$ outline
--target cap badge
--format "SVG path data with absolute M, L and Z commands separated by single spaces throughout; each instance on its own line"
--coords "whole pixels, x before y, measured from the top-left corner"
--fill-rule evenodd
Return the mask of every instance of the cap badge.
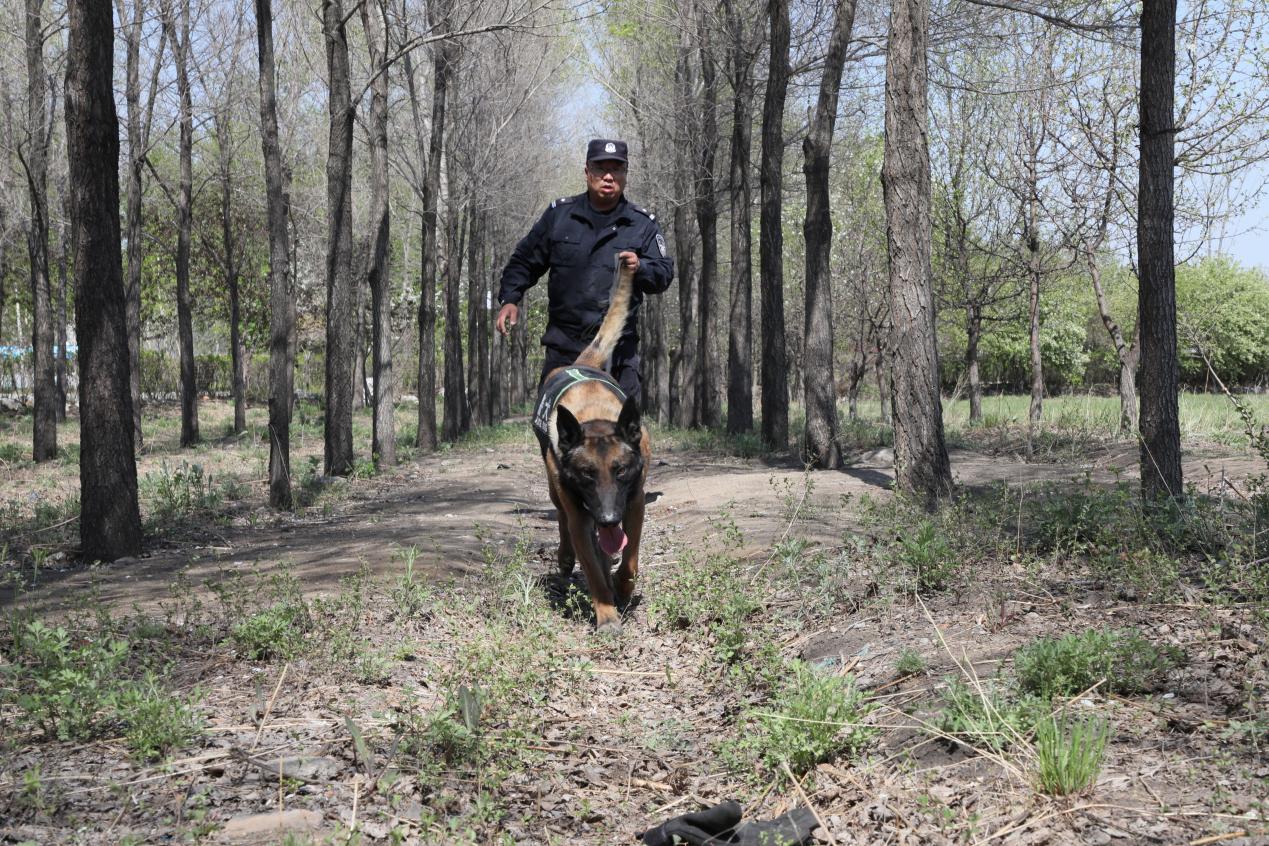
M 608 153 L 616 153 L 616 147 L 614 143 L 610 142 L 605 145 L 604 151 Z

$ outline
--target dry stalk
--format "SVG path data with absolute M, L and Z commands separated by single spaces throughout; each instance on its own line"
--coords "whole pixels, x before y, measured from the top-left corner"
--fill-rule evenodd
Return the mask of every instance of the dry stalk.
M 829 839 L 829 843 L 836 846 L 837 842 L 835 837 L 802 787 L 800 783 L 788 766 L 787 762 L 782 760 L 781 765 L 787 777 L 789 778 L 800 797 L 810 810 L 821 828 Z
M 254 752 L 260 742 L 261 736 L 275 701 L 280 691 L 281 686 L 289 669 L 289 662 L 284 666 L 263 714 L 260 721 L 255 738 L 249 751 Z

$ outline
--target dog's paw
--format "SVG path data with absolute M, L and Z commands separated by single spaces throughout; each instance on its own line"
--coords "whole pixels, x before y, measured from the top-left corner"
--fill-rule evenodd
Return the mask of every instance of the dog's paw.
M 597 625 L 596 633 L 602 636 L 613 637 L 621 635 L 623 628 L 622 623 L 620 619 L 616 619 Z

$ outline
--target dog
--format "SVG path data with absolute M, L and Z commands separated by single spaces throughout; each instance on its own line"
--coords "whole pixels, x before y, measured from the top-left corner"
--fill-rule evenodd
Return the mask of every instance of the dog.
M 605 368 L 626 323 L 632 294 L 634 271 L 626 268 L 619 258 L 609 308 L 595 337 L 570 366 L 553 369 L 544 379 L 534 413 L 534 429 L 541 443 L 551 499 L 557 511 L 560 540 L 557 559 L 560 575 L 567 580 L 577 562 L 581 565 L 595 613 L 597 632 L 619 634 L 622 627 L 620 612 L 632 596 L 638 572 L 638 559 L 644 518 L 646 473 L 650 460 L 650 444 L 636 397 L 626 397 Z M 610 571 L 611 557 L 621 555 L 615 579 Z

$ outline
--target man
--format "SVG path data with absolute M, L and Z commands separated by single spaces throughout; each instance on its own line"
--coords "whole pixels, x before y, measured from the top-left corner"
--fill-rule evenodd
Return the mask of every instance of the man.
M 501 277 L 499 300 L 502 305 L 496 320 L 497 330 L 506 336 L 518 320 L 518 305 L 526 292 L 549 268 L 547 329 L 541 341 L 546 352 L 542 375 L 571 363 L 595 335 L 607 309 L 617 258 L 635 272 L 635 287 L 627 326 L 613 353 L 610 371 L 627 396 L 639 398 L 641 382 L 637 324 L 638 307 L 644 294 L 658 294 L 668 289 L 675 271 L 654 214 L 628 201 L 624 195 L 627 172 L 627 143 L 616 140 L 597 139 L 589 142 L 584 170 L 587 187 L 586 193 L 555 200 L 517 245 Z

